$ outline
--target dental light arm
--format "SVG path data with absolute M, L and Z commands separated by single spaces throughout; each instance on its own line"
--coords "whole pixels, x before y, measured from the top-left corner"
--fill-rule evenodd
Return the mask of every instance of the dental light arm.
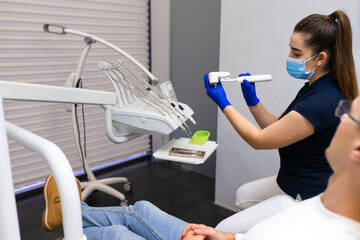
M 230 77 L 230 73 L 228 72 L 210 72 L 208 76 L 209 76 L 209 82 L 212 87 L 216 88 L 217 84 L 219 81 L 224 82 L 235 82 L 242 83 L 245 78 L 248 82 L 263 82 L 270 81 L 272 80 L 272 76 L 269 74 L 260 75 L 244 76 L 238 77 L 235 79 L 231 79 Z
M 160 80 L 153 75 L 153 74 L 134 58 L 124 51 L 116 46 L 110 43 L 105 40 L 89 34 L 82 32 L 66 28 L 66 27 L 58 25 L 50 24 L 44 24 L 43 28 L 44 32 L 46 32 L 56 34 L 64 35 L 68 33 L 84 37 L 87 43 L 91 43 L 98 42 L 110 48 L 115 50 L 115 51 L 131 60 L 134 63 L 150 78 L 151 82 L 152 85 L 156 85 L 159 81 Z

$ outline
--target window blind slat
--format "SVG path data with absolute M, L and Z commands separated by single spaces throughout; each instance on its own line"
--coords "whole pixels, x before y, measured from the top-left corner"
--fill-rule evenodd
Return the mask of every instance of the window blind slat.
M 117 9 L 115 9 L 112 3 L 115 2 L 108 2 L 108 4 L 103 4 L 103 1 L 93 1 L 93 6 L 86 1 L 39 1 L 31 0 L 33 1 L 23 0 L 1 0 L 5 3 L 16 4 L 21 4 L 22 6 L 45 7 L 56 8 L 54 9 L 64 8 L 70 11 L 74 9 L 81 10 L 91 10 L 98 11 L 115 12 L 129 14 L 141 14 L 148 15 L 148 8 L 147 1 L 138 1 L 138 4 L 131 4 L 131 1 L 124 1 L 118 5 Z M 133 10 L 127 6 L 135 7 L 139 10 Z
M 92 18 L 87 21 L 72 21 L 67 18 L 63 20 L 54 20 L 54 18 L 53 18 L 49 21 L 53 24 L 64 25 L 62 26 L 71 25 L 76 25 L 87 26 L 91 25 L 92 26 L 96 26 L 105 27 L 103 22 L 99 21 L 100 22 L 94 21 L 94 18 Z M 22 23 L 25 25 L 35 24 L 35 23 L 39 24 L 43 24 L 45 20 L 41 19 L 36 19 L 31 17 L 27 18 L 21 17 L 10 17 L 0 16 L 0 21 L 5 22 Z M 123 23 L 117 23 L 113 21 L 107 21 L 106 23 L 106 27 L 117 27 L 121 28 L 122 27 L 126 29 L 135 29 L 135 28 L 147 30 L 147 24 L 139 23 L 133 23 L 129 24 Z
M 22 27 L 12 26 L 0 26 L 0 30 L 6 32 L 4 31 L 13 32 L 17 32 L 23 34 L 29 32 L 33 33 L 39 31 L 38 27 L 26 27 L 20 26 Z M 85 32 L 89 32 L 91 31 L 93 35 L 105 34 L 109 34 L 110 38 L 113 33 L 113 29 L 100 28 L 94 29 L 87 28 L 87 26 L 85 26 L 81 29 Z M 117 34 L 119 34 L 122 36 L 132 36 L 134 35 L 139 36 L 148 37 L 148 33 L 143 31 L 128 31 L 127 29 L 123 29 L 119 28 L 121 29 L 117 29 Z M 36 34 L 39 35 L 40 33 Z
M 48 15 L 53 16 L 58 16 L 77 17 L 83 17 L 90 18 L 93 16 L 93 12 L 84 13 L 74 12 L 68 12 L 48 11 L 44 11 L 37 9 L 27 9 L 6 7 L 2 7 L 0 10 L 0 13 L 5 13 L 10 12 L 20 14 L 26 13 L 29 14 L 40 14 L 46 16 Z M 100 15 L 98 11 L 97 18 L 98 19 L 108 19 L 115 20 L 136 21 L 148 21 L 147 16 L 140 15 L 138 16 L 132 17 L 128 17 L 120 16 L 117 14 L 104 14 Z

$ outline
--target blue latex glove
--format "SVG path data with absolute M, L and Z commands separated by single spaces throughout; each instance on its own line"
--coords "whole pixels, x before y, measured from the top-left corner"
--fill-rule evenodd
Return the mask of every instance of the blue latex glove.
M 226 106 L 231 105 L 229 101 L 227 99 L 226 94 L 220 82 L 218 83 L 216 88 L 211 87 L 211 86 L 209 83 L 208 77 L 208 73 L 203 76 L 207 95 L 219 106 L 222 111 L 223 111 Z
M 259 102 L 259 100 L 256 95 L 255 83 L 250 83 L 246 80 L 244 80 L 242 84 L 241 82 L 241 87 L 243 94 L 245 100 L 248 106 L 253 106 L 258 104 Z M 240 74 L 237 76 L 241 77 L 246 76 L 252 76 L 248 73 L 244 73 L 246 74 Z

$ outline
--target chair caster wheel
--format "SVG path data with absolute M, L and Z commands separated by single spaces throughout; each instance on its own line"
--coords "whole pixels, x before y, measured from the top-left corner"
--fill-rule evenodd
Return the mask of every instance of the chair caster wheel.
M 130 203 L 126 200 L 124 200 L 120 202 L 120 206 L 128 206 L 129 204 Z
M 124 183 L 123 187 L 124 191 L 129 192 L 133 189 L 131 188 L 133 188 L 131 183 L 129 182 L 125 183 Z

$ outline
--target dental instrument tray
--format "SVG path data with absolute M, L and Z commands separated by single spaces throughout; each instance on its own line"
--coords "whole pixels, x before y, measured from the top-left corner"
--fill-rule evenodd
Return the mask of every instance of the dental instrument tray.
M 208 141 L 203 145 L 189 144 L 190 138 L 180 138 L 178 139 L 173 139 L 169 142 L 153 153 L 153 157 L 160 160 L 166 160 L 185 163 L 192 164 L 201 164 L 205 162 L 212 154 L 217 148 L 218 144 L 214 141 Z
M 203 158 L 206 152 L 205 151 L 195 150 L 180 148 L 173 147 L 169 152 L 169 155 L 174 156 L 192 157 L 193 158 Z

